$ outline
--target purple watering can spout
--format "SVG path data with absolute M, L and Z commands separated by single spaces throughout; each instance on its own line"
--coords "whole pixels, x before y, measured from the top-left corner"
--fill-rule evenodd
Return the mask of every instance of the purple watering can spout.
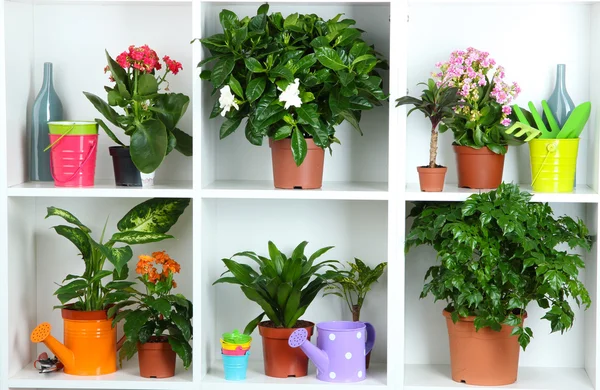
M 327 354 L 312 344 L 308 339 L 308 334 L 307 330 L 303 328 L 299 328 L 291 334 L 288 340 L 289 347 L 295 348 L 300 347 L 302 350 L 315 365 L 320 372 L 328 372 L 329 362 L 329 358 Z

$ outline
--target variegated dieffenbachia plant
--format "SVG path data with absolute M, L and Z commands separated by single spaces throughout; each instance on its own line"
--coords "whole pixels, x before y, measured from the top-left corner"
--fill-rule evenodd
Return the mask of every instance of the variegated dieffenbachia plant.
M 134 256 L 130 245 L 152 243 L 174 237 L 166 233 L 174 225 L 190 203 L 189 199 L 152 198 L 139 204 L 130 210 L 117 224 L 118 232 L 114 233 L 106 242 L 104 238 L 108 218 L 98 242 L 92 238 L 90 229 L 71 213 L 65 210 L 48 206 L 46 218 L 54 216 L 63 218 L 70 225 L 59 225 L 52 227 L 56 232 L 70 241 L 77 247 L 85 263 L 85 269 L 83 275 L 68 274 L 54 294 L 62 303 L 57 308 L 70 308 L 75 310 L 88 311 L 102 310 L 128 296 L 126 292 L 135 282 L 126 281 L 128 274 L 128 261 Z M 114 270 L 103 269 L 107 259 L 114 266 Z M 103 279 L 113 276 L 110 282 L 103 284 Z

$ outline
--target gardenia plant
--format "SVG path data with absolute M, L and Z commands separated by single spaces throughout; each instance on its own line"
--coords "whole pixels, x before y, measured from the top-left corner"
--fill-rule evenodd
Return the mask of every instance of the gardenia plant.
M 410 214 L 414 219 L 406 240 L 406 250 L 418 245 L 432 245 L 440 263 L 427 269 L 421 299 L 431 293 L 436 300 L 446 301 L 446 308 L 455 323 L 462 317 L 475 316 L 474 325 L 477 330 L 487 327 L 499 332 L 502 325 L 513 326 L 512 334 L 517 336 L 520 344 L 525 350 L 533 334 L 531 328 L 523 326 L 526 307 L 533 302 L 546 311 L 543 318 L 549 321 L 552 332 L 569 330 L 574 322 L 573 302 L 588 308 L 591 302 L 589 294 L 579 277 L 579 272 L 585 265 L 580 255 L 566 250 L 564 246 L 574 249 L 578 247 L 590 251 L 591 238 L 583 221 L 564 216 L 555 218 L 549 204 L 530 202 L 532 194 L 521 192 L 515 184 L 501 184 L 497 190 L 472 195 L 463 203 L 422 203 L 413 208 Z
M 510 84 L 505 81 L 505 72 L 503 66 L 496 66 L 496 61 L 489 57 L 489 53 L 480 51 L 471 47 L 465 51 L 461 50 L 452 52 L 450 58 L 447 62 L 436 64 L 440 71 L 431 73 L 438 86 L 446 85 L 457 88 L 460 99 L 464 104 L 455 107 L 453 116 L 445 120 L 438 130 L 443 133 L 449 128 L 454 132 L 454 144 L 479 149 L 483 147 L 487 147 L 496 154 L 505 154 L 507 150 L 506 145 L 520 142 L 504 132 L 511 124 L 510 115 L 512 111 L 510 103 L 520 94 L 520 88 L 516 82 Z
M 293 156 L 297 165 L 302 164 L 307 152 L 306 138 L 311 138 L 316 145 L 324 149 L 339 141 L 335 136 L 335 127 L 346 120 L 362 134 L 359 124 L 362 111 L 378 106 L 386 97 L 382 89 L 382 80 L 375 68 L 385 68 L 386 64 L 377 52 L 362 39 L 362 30 L 354 27 L 355 20 L 341 18 L 341 14 L 327 21 L 315 15 L 292 14 L 284 18 L 279 12 L 267 15 L 269 6 L 265 4 L 259 7 L 256 16 L 239 19 L 236 14 L 225 9 L 218 15 L 224 32 L 199 40 L 212 55 L 199 63 L 200 68 L 214 62 L 212 70 L 203 70 L 200 78 L 210 81 L 219 96 L 209 117 L 225 116 L 225 120 L 220 129 L 220 139 L 225 138 L 234 132 L 246 117 L 245 136 L 253 145 L 261 145 L 265 136 L 278 141 L 290 137 Z
M 108 310 L 108 318 L 116 314 L 113 323 L 113 327 L 121 320 L 125 320 L 123 328 L 126 338 L 119 352 L 120 360 L 131 359 L 137 350 L 138 343 L 142 344 L 150 342 L 168 342 L 175 353 L 181 358 L 186 369 L 192 364 L 192 348 L 190 344 L 193 333 L 191 320 L 193 316 L 193 304 L 181 294 L 171 294 L 172 289 L 178 287 L 174 279 L 174 274 L 179 273 L 181 268 L 178 262 L 171 258 L 165 251 L 151 253 L 152 256 L 140 255 L 136 268 L 137 278 L 145 288 L 145 292 L 141 292 L 133 288 L 134 282 L 129 282 L 132 286 L 124 291 L 128 294 L 122 301 Z M 155 266 L 162 266 L 160 272 Z
M 143 173 L 152 173 L 160 166 L 165 157 L 174 149 L 187 156 L 192 156 L 192 138 L 176 126 L 186 112 L 190 98 L 180 93 L 160 93 L 161 88 L 168 92 L 168 82 L 166 78 L 169 73 L 176 75 L 182 68 L 182 64 L 164 55 L 165 70 L 162 76 L 156 74 L 162 69 L 158 54 L 146 45 L 139 47 L 132 46 L 113 60 L 106 51 L 107 64 L 105 72 L 110 72 L 110 81 L 116 84 L 112 87 L 105 87 L 108 103 L 90 92 L 83 92 L 98 111 L 113 125 L 122 129 L 130 139 L 130 155 L 135 166 Z M 119 145 L 127 147 L 109 128 L 103 120 L 97 119 L 98 123 L 112 140 Z M 119 107 L 124 114 L 117 113 L 112 107 Z

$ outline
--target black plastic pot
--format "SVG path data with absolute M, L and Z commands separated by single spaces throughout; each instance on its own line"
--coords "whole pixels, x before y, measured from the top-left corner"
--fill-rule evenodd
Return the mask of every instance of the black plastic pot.
M 109 147 L 109 152 L 112 157 L 115 177 L 115 184 L 118 186 L 142 186 L 140 171 L 137 169 L 132 160 L 128 148 L 120 146 Z

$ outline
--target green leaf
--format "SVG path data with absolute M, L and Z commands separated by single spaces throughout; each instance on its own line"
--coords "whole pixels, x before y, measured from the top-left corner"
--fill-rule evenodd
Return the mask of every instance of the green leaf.
M 62 218 L 67 222 L 75 225 L 85 232 L 89 233 L 92 231 L 88 227 L 82 224 L 81 221 L 72 214 L 65 210 L 51 206 L 47 208 L 47 214 L 45 218 L 46 219 L 52 216 L 58 216 Z
M 233 12 L 229 10 L 225 9 L 223 9 L 219 14 L 219 20 L 221 25 L 225 31 L 235 28 L 238 21 L 238 19 L 237 15 Z
M 122 366 L 122 360 L 129 360 L 134 356 L 137 351 L 137 341 L 139 340 L 135 339 L 137 340 L 126 340 L 119 351 L 119 359 Z
M 105 287 L 107 289 L 121 290 L 125 290 L 128 289 L 136 284 L 135 282 L 121 280 L 119 281 L 112 281 L 106 284 Z
M 246 92 L 247 99 L 251 103 L 258 99 L 263 93 L 265 89 L 266 85 L 266 77 L 260 77 L 254 79 L 249 82 Z
M 340 57 L 335 50 L 327 47 L 320 47 L 315 49 L 316 56 L 318 61 L 324 66 L 330 69 L 337 71 L 341 70 L 346 69 L 346 65 L 342 61 Z
M 319 116 L 317 112 L 318 108 L 316 104 L 306 104 L 295 108 L 299 118 L 299 119 L 303 120 L 300 123 L 308 124 L 314 127 L 319 126 Z
M 292 154 L 295 162 L 297 166 L 301 165 L 305 158 L 307 153 L 307 143 L 301 132 L 296 128 L 292 132 L 292 140 L 291 144 Z
M 313 39 L 310 44 L 313 48 L 328 47 L 329 47 L 330 39 L 329 39 L 325 36 L 320 36 Z
M 103 116 L 111 123 L 116 126 L 120 127 L 118 122 L 119 114 L 107 103 L 97 96 L 91 93 L 87 92 L 83 92 L 86 97 Z
M 348 45 L 357 39 L 361 37 L 361 32 L 358 30 L 354 28 L 348 28 L 344 30 L 343 30 L 341 34 L 336 38 L 336 42 L 335 46 L 346 46 Z
M 116 136 L 101 119 L 96 118 L 95 120 L 98 124 L 114 142 L 121 146 L 126 147 Z
M 153 198 L 139 204 L 130 210 L 117 224 L 118 230 L 122 232 L 133 231 L 145 232 L 166 233 L 174 225 L 190 203 L 190 199 L 178 198 Z
M 266 71 L 262 66 L 258 60 L 252 57 L 248 57 L 250 58 L 245 58 L 244 61 L 246 68 L 250 71 L 254 73 L 262 73 Z
M 229 82 L 228 84 L 231 88 L 234 93 L 239 97 L 243 99 L 244 97 L 244 93 L 240 83 L 239 82 L 232 74 L 229 77 Z
M 283 27 L 287 30 L 302 32 L 302 30 L 300 27 L 299 15 L 298 13 L 294 13 L 287 16 L 284 21 Z
M 225 138 L 234 132 L 239 126 L 240 125 L 243 118 L 240 116 L 241 117 L 230 118 L 226 118 L 225 120 L 222 124 L 220 128 L 220 139 L 224 139 Z
M 264 311 L 269 319 L 274 322 L 275 326 L 282 326 L 281 322 L 275 311 L 269 302 L 255 290 L 246 286 L 242 286 L 241 289 L 245 296 L 252 301 L 258 303 Z
M 291 293 L 289 297 L 285 306 L 284 313 L 284 328 L 291 328 L 294 326 L 297 319 L 296 314 L 299 308 L 301 296 L 301 291 L 298 289 L 294 289 Z
M 181 332 L 185 340 L 190 340 L 190 339 L 192 335 L 192 327 L 189 320 L 182 315 L 174 311 L 171 315 L 171 319 L 175 324 L 177 327 Z
M 173 236 L 168 234 L 152 232 L 128 231 L 126 232 L 119 232 L 114 234 L 111 238 L 111 242 L 120 242 L 132 245 L 137 244 L 143 244 L 162 241 L 163 240 L 173 238 Z
M 244 334 L 249 335 L 253 334 L 252 333 L 260 322 L 261 322 L 264 317 L 265 313 L 263 312 L 254 319 L 248 323 L 244 330 Z
M 288 125 L 287 125 L 280 127 L 276 132 L 273 137 L 274 140 L 281 140 L 290 137 L 292 132 L 292 127 Z
M 154 94 L 158 92 L 158 83 L 154 75 L 147 73 L 139 75 L 137 85 L 138 90 L 137 91 L 139 95 L 144 96 Z
M 259 14 L 256 16 L 251 18 L 251 19 L 248 25 L 248 30 L 251 32 L 263 32 L 266 26 L 267 22 L 267 15 L 263 14 Z
M 184 368 L 187 369 L 190 367 L 192 360 L 192 348 L 188 342 L 178 337 L 170 335 L 168 338 L 169 343 L 175 353 L 179 356 L 183 363 Z
M 160 166 L 166 155 L 168 139 L 165 126 L 161 121 L 154 119 L 150 119 L 140 123 L 136 123 L 136 128 L 131 136 L 130 147 L 130 152 L 132 160 L 137 168 L 144 173 L 152 173 Z
M 90 285 L 94 283 L 98 282 L 102 279 L 106 277 L 110 276 L 114 273 L 111 271 L 105 270 L 101 270 L 98 272 L 90 279 L 89 283 Z
M 363 134 L 361 129 L 360 128 L 359 123 L 355 115 L 349 110 L 340 110 L 338 114 L 347 121 L 357 130 L 358 130 L 361 135 Z
M 211 81 L 215 89 L 219 89 L 224 83 L 227 78 L 231 73 L 234 67 L 235 63 L 234 59 L 231 57 L 226 57 L 218 60 L 213 69 L 212 68 Z
M 80 229 L 64 225 L 59 225 L 52 228 L 60 235 L 66 238 L 74 244 L 80 252 L 84 260 L 88 260 L 91 256 L 91 251 L 90 238 L 85 232 Z
M 175 133 L 176 126 L 187 110 L 190 100 L 188 96 L 180 93 L 167 93 L 165 94 L 159 94 L 154 100 L 154 104 L 151 109 L 155 113 L 157 117 L 164 125 L 166 129 Z
M 142 327 L 149 319 L 151 315 L 151 312 L 147 310 L 136 310 L 131 312 L 126 316 L 126 320 L 123 328 L 124 332 L 129 340 L 137 341 L 139 331 Z
M 122 84 L 127 84 L 128 80 L 126 71 L 115 61 L 112 58 L 109 54 L 107 50 L 105 50 L 105 54 L 110 72 L 115 81 L 116 82 Z
M 316 55 L 313 53 L 311 53 L 299 59 L 296 63 L 295 62 L 292 66 L 293 73 L 312 67 L 317 61 Z
M 356 74 L 343 71 L 341 71 L 337 73 L 343 86 L 347 86 L 349 84 L 354 80 Z
M 192 137 L 178 128 L 173 128 L 171 131 L 175 137 L 176 141 L 175 149 L 185 156 L 192 156 L 193 152 L 193 144 Z
M 293 81 L 294 77 L 292 71 L 288 68 L 284 66 L 279 66 L 269 71 L 269 77 L 279 77 L 284 79 L 290 82 Z
M 82 279 L 78 279 L 60 287 L 55 291 L 54 295 L 73 294 L 88 287 L 88 281 Z
M 257 11 L 257 15 L 263 14 L 267 14 L 269 9 L 269 5 L 270 4 L 266 3 L 260 6 Z
M 145 303 L 154 310 L 161 314 L 166 318 L 170 318 L 171 314 L 171 308 L 172 310 L 171 303 L 166 299 L 161 297 L 157 299 L 147 300 Z
M 118 273 L 128 262 L 132 258 L 133 254 L 131 247 L 127 246 L 118 248 L 110 248 L 106 246 L 102 245 L 97 245 L 97 249 L 112 263 Z

